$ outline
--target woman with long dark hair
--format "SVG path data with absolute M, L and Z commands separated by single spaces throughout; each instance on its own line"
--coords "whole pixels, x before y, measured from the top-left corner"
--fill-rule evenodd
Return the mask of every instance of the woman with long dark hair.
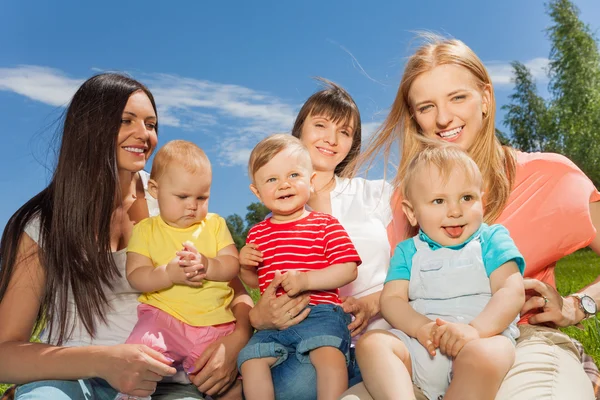
M 125 277 L 125 250 L 134 224 L 157 212 L 153 199 L 146 195 L 147 174 L 142 171 L 157 142 L 158 119 L 153 95 L 143 84 L 123 75 L 108 73 L 95 76 L 83 83 L 74 96 L 66 112 L 56 169 L 48 186 L 19 209 L 10 219 L 4 231 L 0 246 L 0 360 L 0 381 L 20 384 L 15 398 L 71 399 L 88 397 L 112 399 L 118 391 L 144 397 L 154 392 L 158 381 L 176 372 L 169 359 L 145 346 L 123 344 L 136 320 L 137 292 L 130 287 Z M 212 395 L 223 394 L 235 381 L 235 357 L 250 336 L 245 291 L 239 282 L 233 282 L 238 301 L 233 303 L 233 310 L 238 322 L 236 331 L 201 356 L 199 371 L 189 376 L 200 391 Z M 30 335 L 41 330 L 41 343 L 30 343 Z M 219 350 L 224 346 L 235 355 L 231 358 Z

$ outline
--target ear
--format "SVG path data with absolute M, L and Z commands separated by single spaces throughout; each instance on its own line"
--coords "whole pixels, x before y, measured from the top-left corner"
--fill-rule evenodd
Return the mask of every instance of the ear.
M 157 182 L 153 179 L 150 179 L 148 182 L 148 191 L 153 198 L 156 199 L 157 199 L 158 190 L 158 186 Z
M 314 180 L 317 174 L 315 173 L 317 172 L 312 172 L 309 182 L 310 182 L 310 186 L 311 192 L 312 194 L 314 191 Z
M 491 103 L 492 89 L 490 84 L 486 84 L 483 89 L 482 94 L 482 111 L 483 115 L 487 115 L 490 111 Z
M 262 200 L 259 192 L 257 188 L 254 184 L 250 184 L 249 187 L 252 192 L 258 199 L 262 204 Z
M 413 206 L 412 205 L 408 200 L 404 199 L 402 202 L 402 209 L 406 216 L 410 224 L 414 227 L 418 225 L 418 223 L 415 215 Z

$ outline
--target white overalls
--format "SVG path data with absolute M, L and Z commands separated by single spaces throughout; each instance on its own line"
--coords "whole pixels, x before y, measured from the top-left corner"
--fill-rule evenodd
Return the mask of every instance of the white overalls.
M 417 234 L 413 239 L 417 252 L 413 255 L 409 287 L 409 301 L 414 310 L 433 320 L 440 318 L 450 322 L 469 323 L 482 311 L 491 298 L 491 287 L 483 262 L 480 237 L 476 236 L 461 249 L 439 248 L 433 251 L 427 242 L 422 241 Z M 427 351 L 418 341 L 399 330 L 394 329 L 390 331 L 398 336 L 408 348 L 411 356 L 413 380 L 430 400 L 436 400 L 442 398 L 450 382 L 452 362 L 451 358 L 440 353 L 438 348 L 435 357 L 431 357 Z M 519 334 L 517 326 L 518 317 L 502 334 L 507 337 L 514 343 Z

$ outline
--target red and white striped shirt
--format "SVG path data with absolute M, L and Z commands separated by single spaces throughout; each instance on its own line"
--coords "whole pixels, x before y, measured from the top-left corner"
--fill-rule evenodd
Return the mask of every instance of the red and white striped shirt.
M 258 267 L 257 272 L 259 280 L 259 286 L 261 295 L 273 279 L 276 269 L 283 273 L 290 270 L 307 271 L 323 269 L 335 264 L 355 262 L 360 266 L 361 260 L 346 231 L 335 217 L 324 213 L 312 212 L 307 216 L 299 220 L 280 224 L 273 224 L 268 218 L 252 227 L 248 234 L 246 242 L 257 244 L 263 256 L 263 262 Z M 338 287 L 322 291 L 311 291 L 310 298 L 310 304 L 341 304 Z M 283 288 L 278 288 L 278 295 L 284 293 Z

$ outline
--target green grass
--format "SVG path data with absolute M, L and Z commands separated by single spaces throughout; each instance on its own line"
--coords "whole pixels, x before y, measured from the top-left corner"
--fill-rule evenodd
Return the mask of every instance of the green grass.
M 593 281 L 596 277 L 600 275 L 600 258 L 596 254 L 589 250 L 585 249 L 577 252 L 561 260 L 557 265 L 556 272 L 557 287 L 561 295 L 566 295 L 577 291 Z M 574 327 L 564 328 L 563 331 L 580 341 L 584 346 L 586 353 L 593 357 L 597 365 L 600 365 L 600 322 L 596 319 L 584 321 L 585 330 L 580 330 Z M 258 298 L 258 290 L 251 290 L 250 293 L 255 303 Z M 6 385 L 0 384 L 0 395 L 11 385 Z
M 577 252 L 561 260 L 557 265 L 556 272 L 557 289 L 563 296 L 578 291 L 591 282 L 600 274 L 600 257 L 590 250 L 585 249 Z M 561 329 L 570 336 L 575 338 L 583 344 L 587 354 L 591 355 L 594 359 L 597 365 L 600 365 L 600 321 L 596 318 L 582 322 L 585 328 L 584 331 L 574 327 Z

